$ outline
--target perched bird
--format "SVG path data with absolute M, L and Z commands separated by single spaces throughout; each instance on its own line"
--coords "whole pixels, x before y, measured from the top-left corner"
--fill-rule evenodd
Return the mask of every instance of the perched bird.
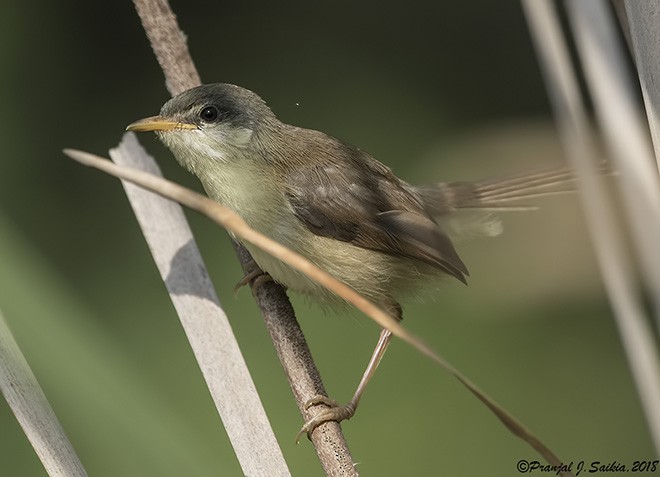
M 155 131 L 162 142 L 172 151 L 179 163 L 199 178 L 208 196 L 238 213 L 251 227 L 294 250 L 391 313 L 396 319 L 401 319 L 401 300 L 425 285 L 443 276 L 450 276 L 466 284 L 468 270 L 456 251 L 447 232 L 470 228 L 487 235 L 496 235 L 502 229 L 492 211 L 516 209 L 510 202 L 539 195 L 574 178 L 566 169 L 480 182 L 456 182 L 414 186 L 397 177 L 390 169 L 362 150 L 319 131 L 297 127 L 281 122 L 261 98 L 252 91 L 231 84 L 208 84 L 185 91 L 166 102 L 158 115 L 137 121 L 126 127 L 132 131 Z M 331 293 L 299 272 L 250 244 L 244 243 L 256 263 L 275 280 L 291 290 L 327 301 L 337 300 Z M 308 404 L 324 403 L 330 406 L 304 425 L 303 431 L 309 432 L 324 421 L 348 419 L 353 415 L 367 383 L 373 374 L 391 338 L 389 331 L 383 330 L 374 353 L 354 396 L 348 404 L 340 406 L 324 397 L 313 398 Z M 468 211 L 471 217 L 461 222 Z

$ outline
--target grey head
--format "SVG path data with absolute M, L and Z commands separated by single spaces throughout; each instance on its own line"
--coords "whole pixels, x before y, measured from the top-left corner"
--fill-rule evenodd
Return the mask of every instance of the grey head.
M 180 162 L 189 169 L 193 169 L 200 160 L 216 159 L 225 162 L 229 161 L 241 151 L 254 145 L 256 137 L 266 130 L 271 131 L 278 128 L 281 124 L 267 105 L 257 94 L 249 90 L 232 84 L 216 83 L 195 87 L 172 98 L 164 104 L 158 116 L 154 116 L 137 121 L 128 126 L 126 130 L 137 131 L 155 131 L 160 139 L 170 148 Z
M 263 122 L 275 117 L 266 104 L 257 94 L 247 89 L 232 84 L 214 83 L 196 87 L 186 91 L 174 97 L 165 103 L 161 109 L 160 116 L 167 118 L 179 119 L 183 123 L 194 124 L 199 128 L 208 128 L 222 123 L 231 125 L 237 128 L 255 129 Z

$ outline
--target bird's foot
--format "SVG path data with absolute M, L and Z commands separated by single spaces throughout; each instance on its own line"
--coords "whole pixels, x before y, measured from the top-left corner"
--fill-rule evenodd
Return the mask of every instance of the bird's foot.
M 306 433 L 309 437 L 311 433 L 315 428 L 324 423 L 330 421 L 334 421 L 338 422 L 349 419 L 355 414 L 356 406 L 352 401 L 345 405 L 340 405 L 334 400 L 322 395 L 318 395 L 306 401 L 304 408 L 307 410 L 313 406 L 321 404 L 328 406 L 306 422 L 296 436 L 296 443 L 298 443 L 302 435 Z
M 252 261 L 248 266 L 249 270 L 241 280 L 235 285 L 233 291 L 235 296 L 241 288 L 250 284 L 252 284 L 252 288 L 257 288 L 261 286 L 265 283 L 269 281 L 273 281 L 271 276 L 266 272 L 260 269 L 256 262 Z

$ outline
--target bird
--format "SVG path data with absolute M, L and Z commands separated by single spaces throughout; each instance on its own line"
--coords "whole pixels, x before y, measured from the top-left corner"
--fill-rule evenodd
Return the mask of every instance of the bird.
M 279 120 L 263 99 L 251 90 L 233 84 L 213 83 L 192 88 L 173 97 L 162 106 L 159 114 L 133 122 L 125 129 L 136 132 L 153 131 L 171 151 L 180 165 L 198 177 L 208 197 L 238 213 L 250 227 L 290 248 L 387 311 L 397 320 L 402 320 L 402 301 L 446 276 L 466 284 L 469 273 L 450 237 L 464 233 L 492 236 L 502 233 L 501 223 L 495 212 L 530 208 L 514 205 L 520 200 L 566 191 L 565 185 L 576 179 L 568 167 L 476 182 L 439 182 L 416 186 L 397 177 L 391 169 L 357 147 L 320 131 L 294 126 Z M 391 332 L 383 329 L 366 370 L 351 400 L 343 406 L 325 396 L 314 396 L 304 407 L 322 404 L 328 406 L 305 423 L 300 433 L 309 433 L 324 422 L 351 418 L 391 339 Z M 335 303 L 339 301 L 332 293 L 306 276 L 251 244 L 244 243 L 259 268 L 289 290 L 316 298 L 323 303 Z

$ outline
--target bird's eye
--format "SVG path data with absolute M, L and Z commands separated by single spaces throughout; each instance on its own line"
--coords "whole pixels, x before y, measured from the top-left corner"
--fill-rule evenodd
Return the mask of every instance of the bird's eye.
M 200 118 L 205 121 L 208 122 L 212 122 L 217 120 L 219 116 L 219 112 L 217 108 L 213 106 L 208 106 L 203 109 L 200 114 Z

